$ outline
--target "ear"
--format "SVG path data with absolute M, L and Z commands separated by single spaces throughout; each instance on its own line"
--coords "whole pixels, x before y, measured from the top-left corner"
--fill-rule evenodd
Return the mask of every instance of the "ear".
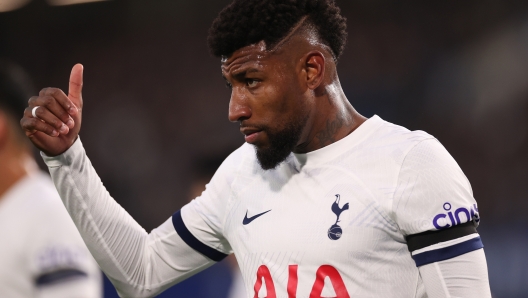
M 306 78 L 307 87 L 312 90 L 317 89 L 322 83 L 324 79 L 325 73 L 325 63 L 326 63 L 324 55 L 318 51 L 311 51 L 305 55 L 304 61 L 305 66 Z

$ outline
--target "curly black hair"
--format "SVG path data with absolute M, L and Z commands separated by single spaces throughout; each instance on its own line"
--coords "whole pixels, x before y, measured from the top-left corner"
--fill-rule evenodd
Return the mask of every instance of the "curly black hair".
M 208 44 L 212 54 L 217 57 L 228 56 L 240 48 L 262 41 L 269 47 L 281 40 L 303 17 L 307 15 L 307 21 L 317 29 L 321 41 L 331 49 L 336 60 L 340 56 L 345 46 L 347 34 L 346 27 L 346 18 L 340 14 L 340 9 L 336 5 L 334 0 L 235 0 L 222 10 L 214 21 L 209 31 Z

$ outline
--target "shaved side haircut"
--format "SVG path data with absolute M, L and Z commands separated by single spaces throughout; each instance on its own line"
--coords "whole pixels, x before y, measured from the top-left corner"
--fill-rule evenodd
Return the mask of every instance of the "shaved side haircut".
M 209 30 L 208 43 L 211 52 L 215 57 L 229 56 L 240 48 L 263 41 L 269 49 L 281 41 L 291 30 L 295 26 L 300 23 L 308 23 L 316 29 L 320 39 L 330 49 L 336 61 L 343 52 L 346 42 L 347 35 L 346 26 L 346 18 L 340 14 L 340 10 L 333 0 L 235 0 L 221 11 Z

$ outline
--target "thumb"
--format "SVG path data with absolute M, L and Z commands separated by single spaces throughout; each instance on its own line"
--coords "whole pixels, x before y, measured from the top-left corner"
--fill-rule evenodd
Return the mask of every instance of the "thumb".
M 79 108 L 83 107 L 82 106 L 82 97 L 83 75 L 83 70 L 84 68 L 82 64 L 76 64 L 72 69 L 70 77 L 68 98 Z

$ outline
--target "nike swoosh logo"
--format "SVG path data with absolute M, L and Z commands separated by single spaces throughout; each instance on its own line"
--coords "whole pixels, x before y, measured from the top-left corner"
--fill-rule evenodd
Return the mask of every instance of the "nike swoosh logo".
M 243 220 L 243 225 L 246 225 L 250 223 L 257 218 L 265 214 L 270 211 L 271 211 L 271 209 L 267 211 L 261 213 L 248 218 L 247 215 L 248 211 L 246 211 L 246 214 Z

